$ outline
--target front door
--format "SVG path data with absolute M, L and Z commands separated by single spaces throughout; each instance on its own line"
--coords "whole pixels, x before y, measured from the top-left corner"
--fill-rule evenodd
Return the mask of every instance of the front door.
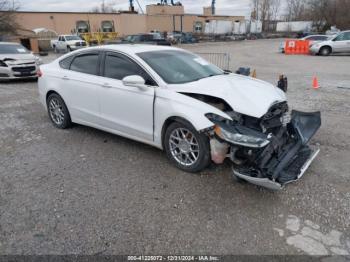
M 127 136 L 149 141 L 153 141 L 153 105 L 155 92 L 154 89 L 156 84 L 148 74 L 134 61 L 122 54 L 114 52 L 106 52 L 103 61 L 104 66 L 103 73 L 104 78 L 101 87 L 98 92 L 99 96 L 101 119 L 101 124 L 105 127 Z M 146 80 L 146 84 L 150 87 L 143 91 L 137 87 L 125 86 L 122 81 L 123 78 L 132 75 L 140 75 Z
M 350 52 L 350 32 L 346 32 L 337 36 L 333 41 L 333 51 L 336 52 Z

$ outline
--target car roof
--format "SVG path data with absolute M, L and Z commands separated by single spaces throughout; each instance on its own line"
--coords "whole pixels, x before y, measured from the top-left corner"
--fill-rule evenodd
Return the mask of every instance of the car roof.
M 145 52 L 155 51 L 176 50 L 185 51 L 185 50 L 173 47 L 165 46 L 148 45 L 140 44 L 114 44 L 110 45 L 105 45 L 94 47 L 85 48 L 84 50 L 90 50 L 107 49 L 111 50 L 118 51 L 130 54 L 135 54 Z
M 318 36 L 322 36 L 327 37 L 327 35 L 317 34 L 313 35 L 309 35 L 304 37 L 305 38 Z

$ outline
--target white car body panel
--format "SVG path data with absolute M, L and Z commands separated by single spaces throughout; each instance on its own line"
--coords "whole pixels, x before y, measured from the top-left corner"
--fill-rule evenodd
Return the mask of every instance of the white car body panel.
M 195 82 L 178 85 L 168 85 L 135 53 L 148 51 L 167 50 L 172 50 L 176 48 L 142 45 L 118 45 L 90 48 L 85 50 L 97 50 L 101 49 L 126 54 L 144 67 L 158 83 L 159 87 L 149 87 L 143 91 L 136 87 L 124 86 L 121 81 L 99 76 L 89 75 L 64 69 L 59 66 L 59 60 L 80 51 L 68 54 L 51 63 L 41 67 L 43 75 L 39 80 L 39 92 L 41 101 L 46 108 L 46 96 L 49 91 L 56 91 L 66 103 L 73 122 L 86 125 L 162 148 L 162 131 L 165 121 L 172 117 L 179 117 L 189 121 L 198 131 L 215 125 L 204 114 L 213 113 L 231 119 L 226 113 L 208 104 L 180 93 L 196 93 L 221 98 L 227 102 L 237 112 L 259 118 L 264 115 L 272 104 L 286 100 L 284 93 L 279 89 L 265 82 L 247 77 L 233 74 L 217 76 L 203 79 Z
M 169 85 L 169 89 L 179 92 L 188 93 L 193 93 L 207 95 L 220 98 L 226 101 L 236 112 L 251 116 L 258 118 L 262 117 L 274 103 L 286 101 L 286 97 L 283 91 L 266 82 L 245 76 L 234 74 L 222 75 L 204 79 L 191 83 L 179 85 Z
M 119 80 L 103 78 L 100 82 L 100 87 L 97 88 L 97 95 L 99 99 L 101 124 L 109 128 L 121 131 L 121 132 L 147 140 L 152 141 L 153 139 L 153 114 L 154 88 L 150 87 L 146 90 L 142 90 L 136 87 L 126 86 Z

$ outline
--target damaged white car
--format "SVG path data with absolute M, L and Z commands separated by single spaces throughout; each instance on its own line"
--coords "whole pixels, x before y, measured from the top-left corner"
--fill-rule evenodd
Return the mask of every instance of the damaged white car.
M 219 165 L 228 157 L 232 162 L 234 176 L 260 186 L 278 190 L 288 183 L 300 179 L 319 151 L 311 149 L 307 144 L 321 125 L 320 113 L 289 112 L 285 94 L 282 90 L 268 83 L 248 77 L 226 72 L 211 64 L 195 54 L 177 48 L 140 45 L 112 45 L 84 49 L 66 55 L 49 64 L 41 66 L 39 82 L 40 97 L 54 125 L 59 128 L 67 128 L 73 123 L 79 123 L 149 144 L 165 150 L 170 161 L 179 168 L 188 172 L 198 172 L 206 168 L 212 161 Z

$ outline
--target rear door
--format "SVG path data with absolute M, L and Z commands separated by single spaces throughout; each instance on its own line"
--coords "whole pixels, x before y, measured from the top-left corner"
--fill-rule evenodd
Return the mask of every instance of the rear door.
M 69 70 L 64 70 L 62 78 L 62 82 L 65 100 L 69 106 L 70 113 L 73 119 L 86 124 L 94 124 L 98 123 L 99 117 L 99 108 L 96 88 L 99 88 L 101 84 L 101 77 L 98 76 L 99 70 L 100 53 L 96 51 L 88 52 L 81 53 L 73 57 L 71 62 L 70 60 Z
M 153 106 L 156 84 L 146 71 L 132 59 L 120 53 L 112 52 L 106 52 L 103 59 L 103 63 L 104 67 L 103 72 L 104 79 L 102 85 L 98 90 L 98 94 L 100 102 L 101 121 L 103 122 L 103 126 L 122 134 L 143 140 L 149 141 L 153 141 Z M 150 87 L 142 91 L 139 87 L 125 86 L 122 81 L 123 78 L 131 75 L 137 75 L 141 76 L 146 80 L 146 84 Z

